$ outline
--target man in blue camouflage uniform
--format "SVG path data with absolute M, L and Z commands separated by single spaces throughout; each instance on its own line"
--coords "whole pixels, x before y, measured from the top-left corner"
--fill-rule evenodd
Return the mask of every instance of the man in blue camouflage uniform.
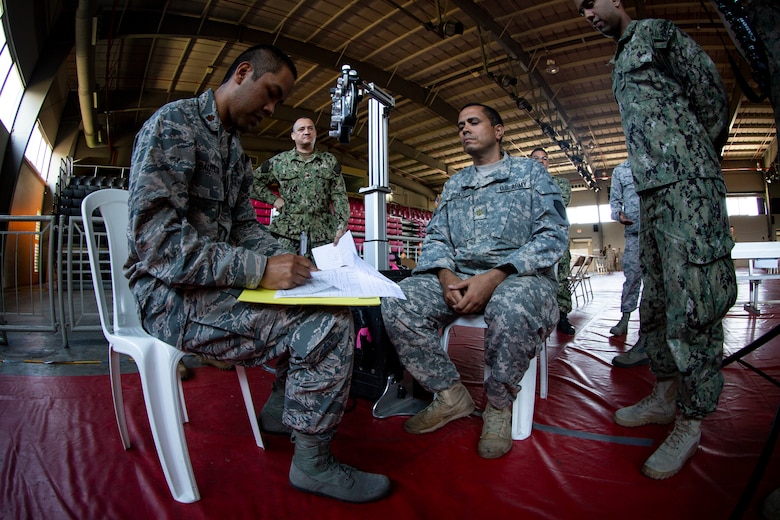
M 572 300 L 571 285 L 569 279 L 570 273 L 571 255 L 567 240 L 567 247 L 558 265 L 557 275 L 558 281 L 558 287 L 556 295 L 559 311 L 559 320 L 556 328 L 561 332 L 567 335 L 573 336 L 576 331 L 572 324 L 568 321 L 568 315 L 572 309 Z M 566 208 L 571 203 L 572 193 L 570 182 L 564 177 L 556 175 L 553 179 L 561 191 L 562 199 Z M 535 148 L 531 153 L 530 158 L 537 161 L 545 167 L 545 170 L 549 172 L 549 158 L 545 148 Z
M 149 333 L 184 351 L 247 366 L 256 366 L 284 353 L 291 355 L 283 420 L 294 432 L 295 450 L 288 479 L 295 488 L 352 502 L 365 502 L 387 496 L 391 485 L 386 476 L 361 472 L 336 462 L 330 451 L 330 441 L 342 417 L 349 392 L 353 360 L 354 324 L 349 309 L 246 304 L 236 299 L 244 288 L 288 289 L 305 283 L 313 266 L 307 258 L 287 253 L 257 220 L 249 198 L 252 185 L 252 167 L 240 144 L 240 135 L 273 114 L 275 107 L 290 94 L 297 74 L 292 60 L 275 46 L 253 46 L 238 57 L 215 92 L 209 89 L 198 97 L 172 102 L 158 110 L 144 125 L 135 138 L 130 177 L 129 230 L 130 254 L 124 270 L 139 305 L 144 327 Z
M 331 242 L 336 244 L 347 228 L 350 212 L 350 208 L 340 164 L 333 154 L 315 149 L 316 129 L 311 118 L 300 118 L 293 125 L 291 137 L 295 144 L 294 148 L 276 155 L 263 163 L 254 173 L 253 197 L 275 207 L 279 213 L 271 222 L 269 229 L 284 247 L 294 253 L 300 253 L 300 239 L 302 231 L 307 237 L 307 248 L 301 253 L 310 258 L 311 249 Z M 279 196 L 273 193 L 271 186 L 278 186 Z
M 350 213 L 350 208 L 340 164 L 332 154 L 315 149 L 317 133 L 314 123 L 309 117 L 296 120 L 292 127 L 291 138 L 295 145 L 293 149 L 276 155 L 265 162 L 255 170 L 252 197 L 274 206 L 279 213 L 271 222 L 269 230 L 284 248 L 293 253 L 300 253 L 312 260 L 311 249 L 331 242 L 336 244 L 346 230 Z M 284 406 L 284 390 L 289 361 L 284 353 L 275 362 L 276 377 L 269 397 L 258 417 L 264 430 L 271 433 L 290 434 L 290 429 L 282 423 L 281 417 Z M 307 236 L 302 252 L 301 233 Z M 270 189 L 276 185 L 279 192 L 278 196 Z
M 493 108 L 472 103 L 461 110 L 458 121 L 459 135 L 465 151 L 473 158 L 474 164 L 455 175 L 445 184 L 439 204 L 428 226 L 418 263 L 411 277 L 400 282 L 407 299 L 384 298 L 382 304 L 382 315 L 389 336 L 407 370 L 427 390 L 438 394 L 429 406 L 405 422 L 404 429 L 411 433 L 426 433 L 440 428 L 451 421 L 469 415 L 475 406 L 454 365 L 440 344 L 439 330 L 461 315 L 483 313 L 487 328 L 485 336 L 485 363 L 491 372 L 484 385 L 488 402 L 483 413 L 483 428 L 477 452 L 483 458 L 498 458 L 512 448 L 511 432 L 512 404 L 519 390 L 519 384 L 532 359 L 556 323 L 559 313 L 555 297 L 557 282 L 555 267 L 568 243 L 568 224 L 559 189 L 541 165 L 531 159 L 510 157 L 500 149 L 504 128 L 499 114 Z
M 622 318 L 609 332 L 614 336 L 622 336 L 626 334 L 631 313 L 637 308 L 642 282 L 642 277 L 639 252 L 640 210 L 640 201 L 634 185 L 633 175 L 630 166 L 630 161 L 626 160 L 614 168 L 611 179 L 610 200 L 611 218 L 624 226 L 625 245 L 622 263 L 625 279 L 622 290 L 621 303 Z M 616 367 L 626 368 L 648 364 L 649 360 L 641 339 L 632 349 L 613 358 L 612 362 Z
M 574 0 L 575 6 L 594 28 L 617 41 L 613 75 L 613 90 L 620 109 L 635 186 L 640 198 L 640 251 L 645 285 L 640 306 L 640 330 L 656 381 L 652 394 L 634 405 L 616 410 L 614 422 L 627 427 L 676 422 L 673 431 L 644 464 L 642 473 L 653 479 L 665 479 L 677 473 L 698 448 L 701 436 L 701 419 L 715 411 L 723 385 L 721 366 L 723 346 L 722 318 L 736 300 L 736 277 L 729 250 L 733 247 L 725 201 L 726 191 L 718 156 L 727 125 L 728 105 L 724 84 L 713 62 L 691 38 L 667 20 L 631 20 L 620 0 Z

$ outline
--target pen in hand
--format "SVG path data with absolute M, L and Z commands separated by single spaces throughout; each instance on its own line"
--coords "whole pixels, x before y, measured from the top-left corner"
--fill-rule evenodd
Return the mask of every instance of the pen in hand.
M 301 231 L 300 236 L 300 243 L 299 252 L 301 256 L 305 256 L 307 251 L 308 242 L 307 235 L 305 231 Z

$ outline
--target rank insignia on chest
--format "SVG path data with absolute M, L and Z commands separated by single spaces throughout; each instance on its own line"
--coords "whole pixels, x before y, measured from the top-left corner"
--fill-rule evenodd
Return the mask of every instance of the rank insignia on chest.
M 474 219 L 477 220 L 481 220 L 486 218 L 486 209 L 482 207 L 476 207 L 474 210 Z

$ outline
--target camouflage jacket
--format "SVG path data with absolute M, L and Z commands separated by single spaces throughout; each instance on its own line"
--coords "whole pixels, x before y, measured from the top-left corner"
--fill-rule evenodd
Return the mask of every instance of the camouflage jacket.
M 617 50 L 613 60 L 613 92 L 619 106 L 637 192 L 664 186 L 682 180 L 696 178 L 722 178 L 716 145 L 726 127 L 728 119 L 728 102 L 725 86 L 712 60 L 695 41 L 668 20 L 633 20 L 618 41 Z
M 193 287 L 254 288 L 258 286 L 265 270 L 267 256 L 285 252 L 264 226 L 258 222 L 249 197 L 252 184 L 251 163 L 243 150 L 237 133 L 227 132 L 221 124 L 212 90 L 208 90 L 198 97 L 169 103 L 157 111 L 143 126 L 135 138 L 129 183 L 129 228 L 130 254 L 124 269 L 142 309 L 147 299 L 156 299 L 155 290 L 161 286 L 186 288 Z
M 419 273 L 446 268 L 458 273 L 474 275 L 505 265 L 512 265 L 520 276 L 543 275 L 557 281 L 557 275 L 552 268 L 568 247 L 568 224 L 560 190 L 542 165 L 531 159 L 511 157 L 504 153 L 503 163 L 498 169 L 486 174 L 478 173 L 472 165 L 456 174 L 445 184 L 440 201 L 428 226 L 421 253 L 415 273 Z
M 553 179 L 558 186 L 561 191 L 561 195 L 565 206 L 568 207 L 571 201 L 572 195 L 572 191 L 570 181 L 564 177 L 555 175 Z
M 276 196 L 269 187 L 278 184 L 279 194 L 285 203 L 280 212 L 271 222 L 270 228 L 272 232 L 289 239 L 297 240 L 302 230 L 306 232 L 312 244 L 333 241 L 337 229 L 346 230 L 350 213 L 350 209 L 340 165 L 333 155 L 316 149 L 308 159 L 304 159 L 294 148 L 293 149 L 276 155 L 263 163 L 254 173 L 253 197 L 269 204 L 275 202 Z
M 632 220 L 633 224 L 625 226 L 624 233 L 629 234 L 637 234 L 640 230 L 640 218 L 639 197 L 634 186 L 634 180 L 630 165 L 630 161 L 626 160 L 614 168 L 611 179 L 610 196 L 611 217 L 615 222 L 619 221 L 618 214 L 622 211 L 628 219 Z

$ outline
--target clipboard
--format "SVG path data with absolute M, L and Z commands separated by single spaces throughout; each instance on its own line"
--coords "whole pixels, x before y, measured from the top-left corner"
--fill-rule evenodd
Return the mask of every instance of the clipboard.
M 257 289 L 244 289 L 238 298 L 239 301 L 250 303 L 272 304 L 279 305 L 310 305 L 333 306 L 378 306 L 382 303 L 379 297 L 317 297 L 275 298 L 276 290 L 259 288 Z

